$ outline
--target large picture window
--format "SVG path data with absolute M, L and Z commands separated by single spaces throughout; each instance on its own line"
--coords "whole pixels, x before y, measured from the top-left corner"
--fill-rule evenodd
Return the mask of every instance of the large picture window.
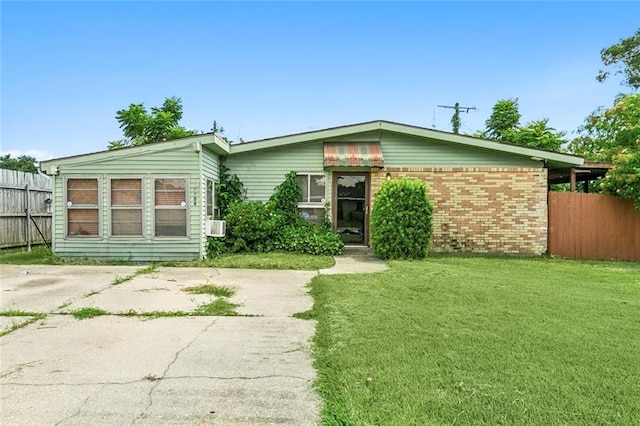
M 298 184 L 302 190 L 302 194 L 298 201 L 298 210 L 301 216 L 306 220 L 317 225 L 322 224 L 325 212 L 324 206 L 326 199 L 326 175 L 317 173 L 298 173 L 296 177 Z
M 100 235 L 99 216 L 99 182 L 98 178 L 69 178 L 66 182 L 66 197 L 67 237 L 95 237 Z
M 143 236 L 143 217 L 142 202 L 143 198 L 142 189 L 142 179 L 138 178 L 125 178 L 121 179 L 111 179 L 111 236 Z
M 154 183 L 155 236 L 160 237 L 170 237 L 187 236 L 187 208 L 188 204 L 186 179 L 182 178 L 157 178 Z

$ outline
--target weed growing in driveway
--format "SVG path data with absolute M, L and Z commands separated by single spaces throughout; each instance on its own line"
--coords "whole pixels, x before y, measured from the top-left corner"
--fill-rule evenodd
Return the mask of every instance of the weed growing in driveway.
M 42 313 L 18 310 L 8 310 L 6 311 L 0 311 L 0 316 L 9 317 L 27 317 L 25 316 L 34 317 L 39 317 L 36 319 L 42 319 L 47 316 L 45 315 L 47 314 Z
M 229 301 L 224 298 L 220 298 L 211 302 L 200 305 L 195 310 L 192 315 L 197 316 L 237 316 L 238 314 L 234 309 L 240 305 L 229 302 Z
M 123 277 L 117 276 L 112 283 L 112 285 L 118 285 L 131 280 L 137 276 L 140 275 L 152 273 L 159 267 L 155 264 L 151 264 L 147 266 L 139 269 L 132 274 Z
M 62 309 L 72 304 L 72 301 L 71 300 L 67 300 L 59 306 L 58 309 Z
M 46 318 L 46 314 L 44 313 L 31 312 L 18 310 L 10 310 L 6 311 L 1 311 L 0 316 L 6 317 L 27 318 L 22 321 L 12 321 L 11 327 L 6 330 L 0 332 L 0 337 L 10 333 L 16 330 L 24 327 L 36 321 Z
M 71 312 L 70 314 L 75 318 L 79 320 L 92 318 L 98 316 L 107 315 L 107 312 L 99 308 L 86 307 Z
M 193 294 L 208 294 L 213 295 L 219 297 L 230 297 L 236 294 L 234 290 L 224 286 L 220 286 L 212 284 L 206 284 L 202 285 L 194 286 L 183 288 L 182 291 Z
M 100 293 L 100 291 L 93 290 L 83 295 L 84 298 L 88 298 L 89 297 Z
M 189 313 L 182 311 L 160 311 L 142 312 L 138 312 L 132 309 L 127 312 L 123 314 L 118 314 L 119 316 L 128 317 L 135 317 L 147 319 L 152 319 L 164 317 L 179 317 L 188 316 Z

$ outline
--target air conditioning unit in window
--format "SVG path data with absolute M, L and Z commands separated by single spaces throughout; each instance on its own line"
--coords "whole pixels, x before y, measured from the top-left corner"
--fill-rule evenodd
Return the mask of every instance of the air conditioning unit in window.
M 224 237 L 226 229 L 226 221 L 220 220 L 205 220 L 205 235 L 213 237 Z

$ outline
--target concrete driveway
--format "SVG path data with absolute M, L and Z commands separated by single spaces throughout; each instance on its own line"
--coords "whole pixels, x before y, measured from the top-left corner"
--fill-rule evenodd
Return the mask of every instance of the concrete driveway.
M 168 424 L 191 425 L 277 424 L 310 425 L 318 423 L 319 400 L 312 389 L 314 374 L 309 348 L 315 322 L 292 318 L 292 314 L 310 309 L 313 304 L 305 286 L 317 272 L 214 269 L 198 268 L 161 268 L 151 273 L 138 275 L 118 285 L 112 283 L 134 274 L 140 267 L 94 266 L 0 266 L 0 310 L 46 313 L 46 318 L 35 321 L 0 338 L 0 381 L 3 424 L 20 425 L 147 425 Z M 192 316 L 171 316 L 152 319 L 114 314 L 184 311 L 191 312 L 215 296 L 188 294 L 182 288 L 201 284 L 215 284 L 232 288 L 237 292 L 228 300 L 239 305 L 236 317 Z M 68 313 L 84 307 L 99 308 L 111 314 L 79 320 Z M 0 325 L 3 330 L 18 326 L 31 317 L 4 317 Z

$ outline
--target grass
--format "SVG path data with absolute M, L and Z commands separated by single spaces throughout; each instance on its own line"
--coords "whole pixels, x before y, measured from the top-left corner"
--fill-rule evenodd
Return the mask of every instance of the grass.
M 332 256 L 319 256 L 299 253 L 285 252 L 269 252 L 261 253 L 224 254 L 214 258 L 188 262 L 162 262 L 161 266 L 198 267 L 232 268 L 239 269 L 267 269 L 290 270 L 315 270 L 333 267 L 335 263 Z
M 215 258 L 201 260 L 172 262 L 168 261 L 151 264 L 146 268 L 155 268 L 151 271 L 139 273 L 153 272 L 158 266 L 177 267 L 205 267 L 228 268 L 257 269 L 302 270 L 317 270 L 332 267 L 335 263 L 332 256 L 318 256 L 299 253 L 283 252 L 226 254 Z M 17 249 L 0 249 L 0 264 L 31 265 L 43 264 L 48 265 L 135 265 L 139 263 L 121 260 L 110 260 L 104 261 L 83 259 L 69 260 L 56 256 L 45 246 L 35 246 L 30 253 L 23 248 Z M 115 278 L 114 285 L 120 284 L 133 278 L 133 276 Z
M 520 424 L 640 424 L 640 263 L 579 262 L 538 259 L 438 257 L 416 262 L 391 262 L 391 271 L 367 275 L 320 275 L 311 282 L 314 309 L 299 316 L 318 320 L 314 344 L 314 362 L 318 372 L 316 387 L 326 403 L 321 414 L 325 424 L 339 425 Z
M 137 270 L 132 274 L 122 277 L 116 276 L 111 285 L 118 285 L 131 280 L 137 276 L 145 274 L 153 273 L 158 267 L 158 265 L 153 263 Z
M 194 286 L 183 288 L 182 291 L 193 294 L 206 294 L 213 295 L 219 297 L 232 297 L 235 293 L 235 291 L 225 286 L 221 286 L 209 284 L 202 285 Z
M 131 265 L 135 263 L 119 259 L 102 261 L 98 260 L 84 259 L 68 260 L 53 254 L 49 248 L 44 245 L 33 246 L 30 252 L 25 248 L 8 248 L 0 250 L 0 264 L 29 265 L 120 265 Z
M 10 333 L 16 330 L 24 327 L 32 323 L 42 319 L 46 318 L 46 314 L 42 313 L 35 312 L 31 312 L 19 310 L 9 310 L 5 311 L 0 311 L 0 317 L 10 317 L 20 319 L 18 320 L 13 320 L 11 325 L 8 329 L 0 331 L 0 337 Z
M 198 306 L 192 315 L 195 316 L 236 316 L 238 315 L 235 309 L 239 305 L 230 302 L 224 298 L 219 298 L 207 303 Z
M 89 307 L 84 307 L 86 308 L 81 308 L 71 312 L 70 313 L 73 317 L 79 320 L 93 318 L 99 316 L 106 315 L 110 314 L 104 310 L 99 308 Z

